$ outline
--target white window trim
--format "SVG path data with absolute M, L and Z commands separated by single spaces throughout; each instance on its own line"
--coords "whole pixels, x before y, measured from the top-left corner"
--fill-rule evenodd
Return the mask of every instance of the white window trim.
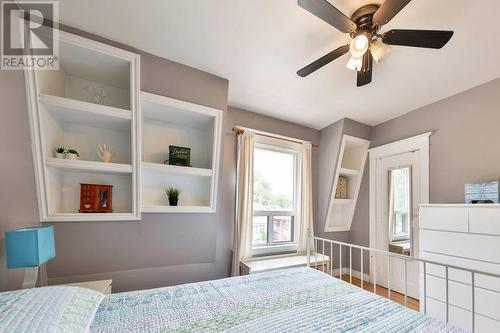
M 297 251 L 298 243 L 300 220 L 300 204 L 299 199 L 301 196 L 301 176 L 302 172 L 301 167 L 302 163 L 302 144 L 283 140 L 276 138 L 272 138 L 261 136 L 256 136 L 254 149 L 260 148 L 280 152 L 291 153 L 295 155 L 295 182 L 294 186 L 295 190 L 294 197 L 294 211 L 290 214 L 290 211 L 276 211 L 272 210 L 268 211 L 253 211 L 259 214 L 268 213 L 275 215 L 292 215 L 294 216 L 293 222 L 294 226 L 293 235 L 293 242 L 270 244 L 252 246 L 252 256 L 259 256 L 291 252 Z
M 410 152 L 419 151 L 420 189 L 420 204 L 429 204 L 429 161 L 430 139 L 432 132 L 426 133 L 374 148 L 369 150 L 369 247 L 376 247 L 376 221 L 377 219 L 376 196 L 378 192 L 377 183 L 377 168 L 380 159 Z M 370 272 L 374 271 L 373 260 L 370 260 Z M 420 214 L 417 208 L 414 214 Z

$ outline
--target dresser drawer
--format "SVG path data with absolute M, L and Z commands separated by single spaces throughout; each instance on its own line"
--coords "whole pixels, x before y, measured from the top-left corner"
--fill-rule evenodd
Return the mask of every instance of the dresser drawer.
M 469 218 L 470 232 L 473 233 L 489 234 L 496 235 L 500 235 L 500 208 L 470 208 L 469 211 Z
M 460 207 L 430 207 L 424 206 L 420 208 L 420 218 L 419 216 L 420 229 L 442 230 L 460 232 L 468 232 L 468 209 Z
M 420 251 L 420 258 L 449 265 L 471 269 L 479 271 L 489 272 L 500 275 L 500 264 L 489 263 L 475 260 L 461 258 Z M 490 276 L 475 274 L 475 285 L 480 288 L 487 289 L 500 293 L 500 278 L 497 278 Z M 448 273 L 450 278 L 448 279 L 470 285 L 471 283 L 471 273 L 466 271 L 450 268 Z M 431 264 L 427 264 L 426 270 L 428 274 L 438 277 L 445 278 L 445 270 L 444 266 L 435 265 Z M 423 272 L 423 268 L 421 268 L 421 272 Z
M 472 331 L 472 316 L 471 312 L 454 306 L 449 306 L 449 322 L 451 324 L 468 331 Z M 475 319 L 475 333 L 496 333 L 500 332 L 500 321 L 494 320 L 478 314 L 476 312 Z M 427 299 L 427 315 L 442 321 L 446 321 L 446 307 L 445 303 L 429 297 Z
M 423 251 L 455 256 L 469 259 L 486 261 L 492 263 L 500 263 L 500 237 L 491 235 L 483 235 L 463 233 L 426 230 L 420 230 L 420 250 Z
M 476 287 L 475 290 L 475 313 L 498 320 L 500 320 L 500 307 L 496 305 L 500 304 L 500 293 Z M 449 294 L 449 303 L 457 307 L 470 311 L 472 311 L 472 289 L 470 285 L 450 280 L 448 281 Z M 427 274 L 427 296 L 442 302 L 446 302 L 446 283 L 444 278 L 437 277 Z

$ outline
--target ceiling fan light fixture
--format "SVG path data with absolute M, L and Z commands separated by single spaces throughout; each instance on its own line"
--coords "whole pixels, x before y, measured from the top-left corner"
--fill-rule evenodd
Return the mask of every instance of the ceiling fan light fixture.
M 363 56 L 367 51 L 369 47 L 369 41 L 368 37 L 364 34 L 360 34 L 354 38 L 351 42 L 350 45 L 350 49 L 349 49 L 352 56 L 355 57 L 359 58 Z
M 373 42 L 372 42 L 370 47 L 370 51 L 372 56 L 376 63 L 380 63 L 381 61 L 391 50 L 390 46 L 384 43 L 377 40 Z
M 355 71 L 361 71 L 363 63 L 363 59 L 364 58 L 360 57 L 351 56 L 346 66 L 349 69 Z

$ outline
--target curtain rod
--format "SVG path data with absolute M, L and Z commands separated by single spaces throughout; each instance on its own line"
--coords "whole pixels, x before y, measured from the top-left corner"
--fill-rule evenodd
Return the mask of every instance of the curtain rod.
M 296 143 L 303 144 L 305 141 L 288 137 L 274 134 L 257 130 L 251 130 L 255 132 L 255 134 L 260 136 L 278 139 L 285 141 Z M 245 130 L 245 128 L 237 126 L 233 127 L 232 131 L 234 132 L 238 135 L 243 134 Z M 318 144 L 312 144 L 313 149 L 314 148 L 318 148 L 321 146 Z

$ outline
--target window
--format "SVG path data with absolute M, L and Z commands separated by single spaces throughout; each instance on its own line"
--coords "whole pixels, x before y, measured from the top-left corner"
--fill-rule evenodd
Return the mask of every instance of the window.
M 254 252 L 278 252 L 279 244 L 281 251 L 293 250 L 296 246 L 297 238 L 297 193 L 299 152 L 297 148 L 284 146 L 282 140 L 262 140 L 257 141 L 254 152 L 254 183 L 253 206 L 252 244 Z M 285 248 L 288 244 L 289 249 Z
M 397 169 L 391 170 L 392 197 L 391 199 L 393 203 L 392 222 L 392 241 L 410 240 L 410 168 L 401 168 Z

